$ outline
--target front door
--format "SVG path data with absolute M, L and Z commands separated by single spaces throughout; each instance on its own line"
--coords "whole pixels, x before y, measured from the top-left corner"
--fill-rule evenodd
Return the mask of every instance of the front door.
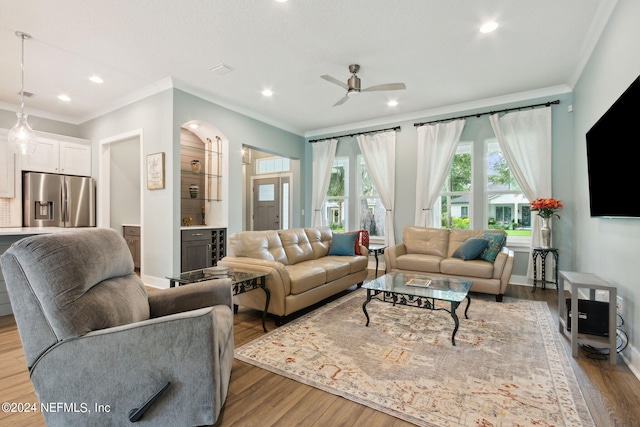
M 254 201 L 253 206 L 253 221 L 254 225 L 253 229 L 257 231 L 262 230 L 276 230 L 280 229 L 280 178 L 254 179 L 253 196 Z

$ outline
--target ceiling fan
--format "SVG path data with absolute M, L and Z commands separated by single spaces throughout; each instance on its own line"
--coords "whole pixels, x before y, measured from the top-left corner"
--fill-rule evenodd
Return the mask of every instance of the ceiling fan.
M 346 95 L 333 105 L 336 106 L 344 104 L 352 95 L 362 92 L 382 91 L 399 90 L 407 89 L 404 83 L 392 83 L 376 85 L 361 90 L 361 83 L 360 78 L 356 75 L 361 67 L 357 64 L 349 64 L 349 70 L 353 75 L 348 79 L 347 84 L 329 75 L 323 75 L 320 77 L 327 81 L 335 84 L 347 90 Z

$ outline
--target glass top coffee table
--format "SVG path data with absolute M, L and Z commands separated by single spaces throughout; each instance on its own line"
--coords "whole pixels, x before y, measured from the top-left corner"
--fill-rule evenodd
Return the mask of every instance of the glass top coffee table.
M 432 278 L 427 276 L 394 272 L 386 274 L 362 285 L 367 291 L 367 298 L 362 307 L 367 320 L 366 327 L 370 320 L 366 308 L 370 301 L 374 299 L 390 303 L 404 305 L 433 310 L 440 310 L 449 312 L 455 324 L 451 339 L 453 345 L 455 346 L 455 336 L 459 326 L 459 321 L 456 310 L 462 301 L 466 299 L 465 318 L 468 318 L 467 313 L 471 300 L 468 294 L 472 281 L 443 278 Z M 436 307 L 435 300 L 450 302 L 450 308 Z
M 234 268 L 223 269 L 219 267 L 214 267 L 184 272 L 174 276 L 166 276 L 170 281 L 170 287 L 174 287 L 177 285 L 185 285 L 209 280 L 230 278 L 232 281 L 232 294 L 236 295 L 256 289 L 260 288 L 265 292 L 266 298 L 265 307 L 263 311 L 262 325 L 264 332 L 267 332 L 266 325 L 266 316 L 270 300 L 270 292 L 266 286 L 266 277 L 269 273 L 256 271 L 242 270 Z M 237 305 L 234 304 L 234 312 L 237 312 Z

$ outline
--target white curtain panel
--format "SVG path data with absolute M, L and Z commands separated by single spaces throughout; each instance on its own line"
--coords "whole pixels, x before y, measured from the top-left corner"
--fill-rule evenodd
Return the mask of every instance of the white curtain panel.
M 448 122 L 417 127 L 418 137 L 416 196 L 415 226 L 440 227 L 436 222 L 440 215 L 434 215 L 432 208 L 436 202 L 454 158 L 459 140 L 465 124 L 465 119 Z
M 491 123 L 506 161 L 514 177 L 527 198 L 531 201 L 537 198 L 547 198 L 552 197 L 551 156 L 552 147 L 551 134 L 551 107 L 521 111 L 507 114 L 501 117 L 496 114 L 490 116 Z M 540 246 L 541 242 L 540 232 L 541 222 L 532 211 L 532 222 L 531 227 L 532 237 L 531 241 L 532 247 Z M 527 275 L 531 278 L 533 265 L 530 257 Z
M 333 166 L 338 140 L 335 139 L 313 142 L 312 149 L 312 216 L 311 227 L 321 227 L 323 220 L 322 209 L 330 181 L 331 171 Z
M 358 135 L 357 140 L 368 171 L 377 190 L 381 201 L 386 210 L 385 221 L 385 245 L 390 246 L 395 245 L 394 222 L 395 178 L 395 155 L 396 135 L 395 131 L 379 132 L 373 135 Z

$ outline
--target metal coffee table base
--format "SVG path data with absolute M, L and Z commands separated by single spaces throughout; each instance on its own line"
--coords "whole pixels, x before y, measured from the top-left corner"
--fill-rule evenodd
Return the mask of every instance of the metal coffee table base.
M 446 311 L 450 314 L 454 321 L 454 328 L 451 339 L 453 345 L 455 346 L 455 336 L 459 327 L 459 321 L 456 310 L 461 303 L 456 301 L 450 301 L 450 310 L 445 308 L 436 308 L 435 303 L 435 298 L 429 298 L 418 296 L 407 295 L 389 292 L 367 289 L 367 298 L 362 307 L 367 320 L 366 325 L 368 327 L 370 319 L 366 309 L 367 304 L 374 298 L 384 302 L 427 309 L 434 311 Z M 467 314 L 471 300 L 469 295 L 466 296 L 467 304 L 464 314 L 466 319 L 469 319 Z M 382 298 L 378 296 L 382 293 Z

